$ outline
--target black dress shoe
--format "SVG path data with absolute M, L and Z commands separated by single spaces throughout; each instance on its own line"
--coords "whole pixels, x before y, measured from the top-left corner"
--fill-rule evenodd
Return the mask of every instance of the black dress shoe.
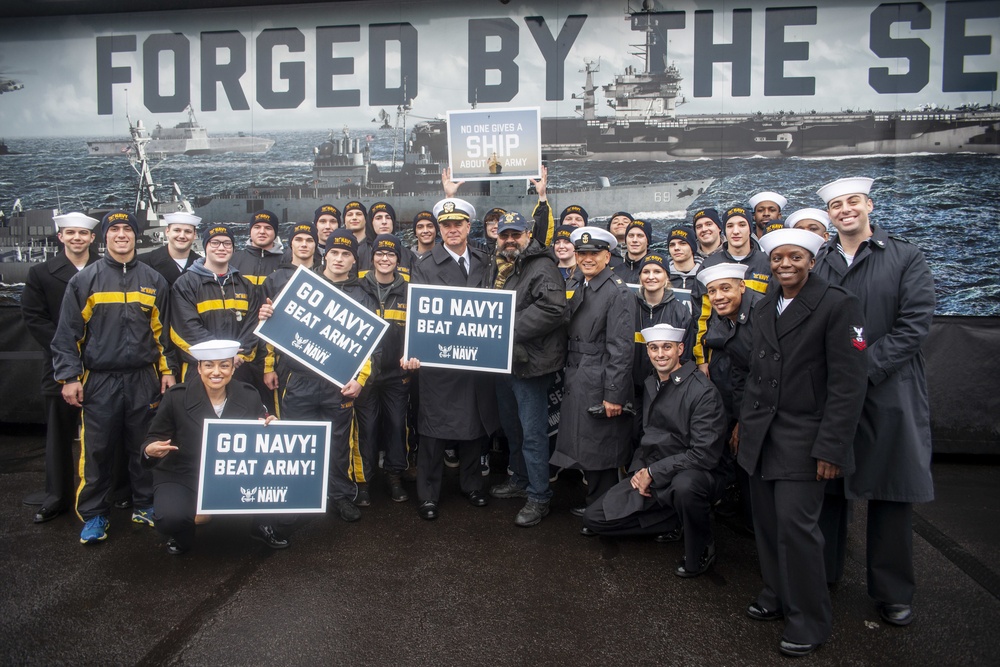
M 274 530 L 272 526 L 264 524 L 255 525 L 251 530 L 251 538 L 262 542 L 272 549 L 283 549 L 289 547 L 289 541 Z
M 66 510 L 62 508 L 50 508 L 42 506 L 34 516 L 33 522 L 37 524 L 44 523 L 56 518 Z
M 574 507 L 569 510 L 572 516 L 579 517 L 583 517 L 586 510 L 586 506 L 577 506 L 579 507 Z
M 482 491 L 472 491 L 465 495 L 470 504 L 477 507 L 483 507 L 488 505 L 488 496 Z
M 782 638 L 779 644 L 779 649 L 782 654 L 792 657 L 803 657 L 811 654 L 819 648 L 822 644 L 803 644 L 792 642 Z
M 23 505 L 31 507 L 42 506 L 47 496 L 47 492 L 43 489 L 43 490 L 32 492 L 25 496 L 22 500 Z
M 656 543 L 672 543 L 680 541 L 683 536 L 683 528 L 681 527 L 674 530 L 656 535 L 654 539 Z
M 438 519 L 438 504 L 432 501 L 424 501 L 418 508 L 418 515 L 423 519 L 429 521 Z
M 171 538 L 167 540 L 166 546 L 166 550 L 169 555 L 177 556 L 186 553 L 189 549 L 181 546 L 175 538 Z
M 768 610 L 756 602 L 752 602 L 746 609 L 746 615 L 753 620 L 766 622 L 778 620 L 783 617 L 783 613 L 778 610 Z
M 580 534 L 586 537 L 593 537 L 598 535 L 598 533 L 586 526 L 583 526 L 580 530 Z
M 879 604 L 879 613 L 882 620 L 889 624 L 897 626 L 908 626 L 913 620 L 913 614 L 911 605 L 901 604 Z
M 686 564 L 686 559 L 676 568 L 675 575 L 682 578 L 693 578 L 705 573 L 712 565 L 716 558 L 715 543 L 710 543 L 705 548 L 700 558 L 695 569 Z

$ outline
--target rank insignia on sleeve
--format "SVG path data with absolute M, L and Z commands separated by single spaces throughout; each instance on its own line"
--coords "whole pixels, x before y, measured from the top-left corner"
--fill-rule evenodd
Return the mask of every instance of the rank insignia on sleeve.
M 860 351 L 864 351 L 866 349 L 867 345 L 864 335 L 863 327 L 852 326 L 854 333 L 852 341 L 853 346 Z

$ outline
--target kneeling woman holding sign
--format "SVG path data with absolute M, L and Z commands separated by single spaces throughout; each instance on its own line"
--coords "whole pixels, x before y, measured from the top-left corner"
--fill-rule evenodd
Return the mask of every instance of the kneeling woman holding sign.
M 194 537 L 198 482 L 201 460 L 204 420 L 217 418 L 234 419 L 262 419 L 268 424 L 276 418 L 267 414 L 256 388 L 243 382 L 231 382 L 235 368 L 234 358 L 241 344 L 237 341 L 205 341 L 191 347 L 189 352 L 197 361 L 197 376 L 189 374 L 185 382 L 170 388 L 166 393 L 150 426 L 143 449 L 142 464 L 153 468 L 155 528 L 167 538 L 167 552 L 177 556 L 191 548 Z M 254 520 L 250 536 L 276 549 L 288 547 L 288 542 L 269 525 Z

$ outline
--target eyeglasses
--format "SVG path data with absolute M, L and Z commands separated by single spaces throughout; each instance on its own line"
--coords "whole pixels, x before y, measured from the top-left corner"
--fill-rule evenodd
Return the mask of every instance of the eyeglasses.
M 504 239 L 510 238 L 511 239 L 517 240 L 521 238 L 523 234 L 521 231 L 503 231 L 499 236 L 499 238 Z
M 208 242 L 207 247 L 215 249 L 220 248 L 233 248 L 233 242 L 228 240 L 212 240 Z
M 373 257 L 375 258 L 384 259 L 394 257 L 395 253 L 392 251 L 375 251 Z

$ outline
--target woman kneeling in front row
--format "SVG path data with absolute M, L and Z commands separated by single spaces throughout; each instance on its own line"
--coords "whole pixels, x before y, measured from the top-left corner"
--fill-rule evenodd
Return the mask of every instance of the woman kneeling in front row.
M 189 353 L 198 360 L 197 375 L 189 374 L 184 383 L 173 386 L 166 392 L 149 429 L 143 449 L 142 460 L 144 466 L 153 468 L 155 527 L 167 540 L 167 553 L 178 555 L 190 550 L 194 539 L 196 506 L 204 423 L 205 419 L 262 419 L 268 424 L 276 418 L 267 414 L 256 388 L 244 382 L 231 383 L 236 366 L 235 358 L 240 346 L 239 341 L 208 341 L 191 346 Z M 288 541 L 267 524 L 255 519 L 251 526 L 251 537 L 277 549 L 288 547 Z

